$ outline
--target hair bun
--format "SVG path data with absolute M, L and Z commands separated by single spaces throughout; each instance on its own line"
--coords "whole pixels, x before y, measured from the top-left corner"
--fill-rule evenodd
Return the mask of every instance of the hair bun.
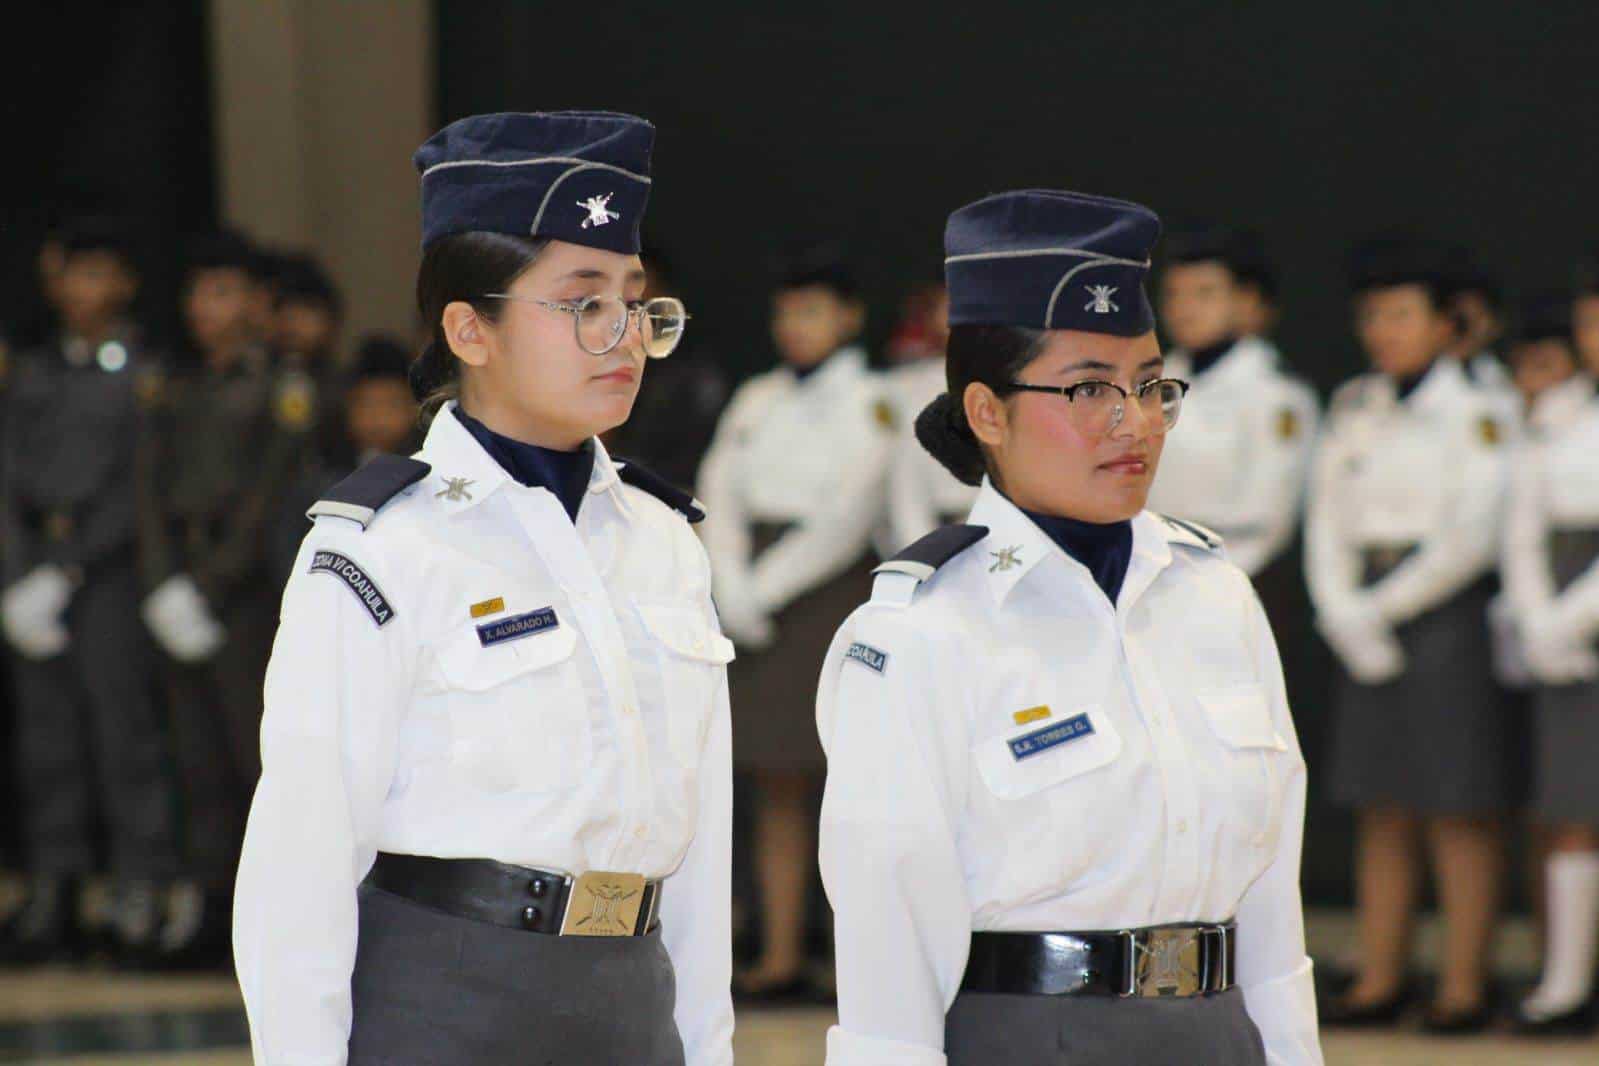
M 964 413 L 949 393 L 945 391 L 928 404 L 916 418 L 914 430 L 918 442 L 954 476 L 963 483 L 975 486 L 980 484 L 986 472 L 986 466 L 981 448 L 965 419 Z

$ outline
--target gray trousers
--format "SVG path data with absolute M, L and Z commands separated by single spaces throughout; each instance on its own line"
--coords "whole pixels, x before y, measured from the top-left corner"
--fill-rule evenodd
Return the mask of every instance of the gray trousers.
M 1245 1011 L 1242 991 L 1235 988 L 1219 994 L 1181 999 L 1036 996 L 960 993 L 946 1016 L 946 1055 L 949 1066 L 1238 1066 L 1265 1066 L 1266 1058 L 1260 1033 Z
M 500 927 L 447 915 L 363 884 L 359 891 L 359 927 L 357 956 L 352 979 L 353 1019 L 348 1066 L 601 1066 L 684 1066 L 684 1052 L 674 1020 L 675 973 L 658 932 L 642 937 L 608 938 L 556 937 Z
M 91 574 L 67 608 L 66 621 L 72 644 L 60 655 L 41 661 L 15 656 L 12 665 L 16 688 L 16 748 L 23 843 L 30 872 L 52 876 L 83 875 L 97 868 L 94 844 L 98 824 L 105 825 L 112 874 L 121 878 L 155 879 L 172 875 L 175 861 L 172 792 L 167 770 L 164 733 L 152 698 L 151 653 L 138 617 L 139 587 L 132 565 Z

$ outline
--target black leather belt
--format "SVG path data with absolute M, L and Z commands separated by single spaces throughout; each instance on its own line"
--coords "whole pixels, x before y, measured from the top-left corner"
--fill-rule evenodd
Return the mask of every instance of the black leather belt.
M 593 871 L 578 876 L 476 859 L 447 859 L 380 852 L 364 883 L 381 890 L 452 915 L 508 928 L 561 936 L 635 936 L 654 931 L 663 882 L 633 874 Z
M 1174 925 L 1111 932 L 1055 933 L 974 932 L 967 966 L 961 985 L 962 992 L 1058 996 L 1091 995 L 1126 997 L 1187 997 L 1223 991 L 1235 985 L 1236 927 L 1232 922 L 1216 925 Z

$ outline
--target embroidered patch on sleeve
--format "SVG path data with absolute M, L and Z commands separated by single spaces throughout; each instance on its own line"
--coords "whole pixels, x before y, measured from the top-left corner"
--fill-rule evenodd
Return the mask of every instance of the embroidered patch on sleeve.
M 330 574 L 344 583 L 355 593 L 368 613 L 380 628 L 388 623 L 396 614 L 395 610 L 371 579 L 358 564 L 337 552 L 323 550 L 315 552 L 309 572 L 314 573 L 321 572 Z
M 494 622 L 480 625 L 476 627 L 480 645 L 487 647 L 519 639 L 556 628 L 559 624 L 553 606 L 537 610 Z
M 1040 754 L 1056 746 L 1076 740 L 1096 732 L 1087 714 L 1079 714 L 1053 725 L 1010 739 L 1008 743 L 1014 759 L 1018 761 Z
M 857 662 L 880 674 L 884 673 L 886 667 L 887 653 L 863 643 L 856 642 L 851 644 L 846 653 L 846 660 Z

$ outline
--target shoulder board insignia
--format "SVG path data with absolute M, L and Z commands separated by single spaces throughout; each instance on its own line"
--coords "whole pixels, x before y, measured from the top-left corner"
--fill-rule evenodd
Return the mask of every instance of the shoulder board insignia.
M 1477 426 L 1479 438 L 1486 446 L 1496 446 L 1502 441 L 1503 436 L 1497 420 L 1491 416 L 1482 416 L 1479 421 Z
M 926 581 L 943 565 L 986 537 L 989 531 L 987 526 L 956 524 L 942 527 L 928 534 L 874 569 L 874 574 L 895 573 L 906 574 L 921 582 Z
M 365 529 L 379 510 L 394 497 L 429 474 L 431 470 L 430 464 L 406 457 L 394 455 L 379 455 L 335 485 L 307 511 L 307 516 L 313 519 L 324 515 L 340 517 L 356 522 Z
M 703 506 L 689 493 L 679 488 L 645 468 L 629 460 L 617 458 L 618 476 L 622 481 L 655 497 L 681 514 L 691 525 L 702 521 L 706 516 Z
M 875 423 L 881 428 L 888 430 L 893 430 L 898 422 L 893 405 L 887 399 L 878 399 L 873 406 L 873 415 Z
M 1279 438 L 1285 440 L 1293 440 L 1299 436 L 1301 426 L 1298 413 L 1292 407 L 1284 407 L 1278 413 L 1276 423 L 1276 433 Z
M 1170 538 L 1180 543 L 1186 543 L 1213 551 L 1219 550 L 1223 544 L 1222 536 L 1196 523 L 1164 515 L 1158 515 L 1174 535 Z

